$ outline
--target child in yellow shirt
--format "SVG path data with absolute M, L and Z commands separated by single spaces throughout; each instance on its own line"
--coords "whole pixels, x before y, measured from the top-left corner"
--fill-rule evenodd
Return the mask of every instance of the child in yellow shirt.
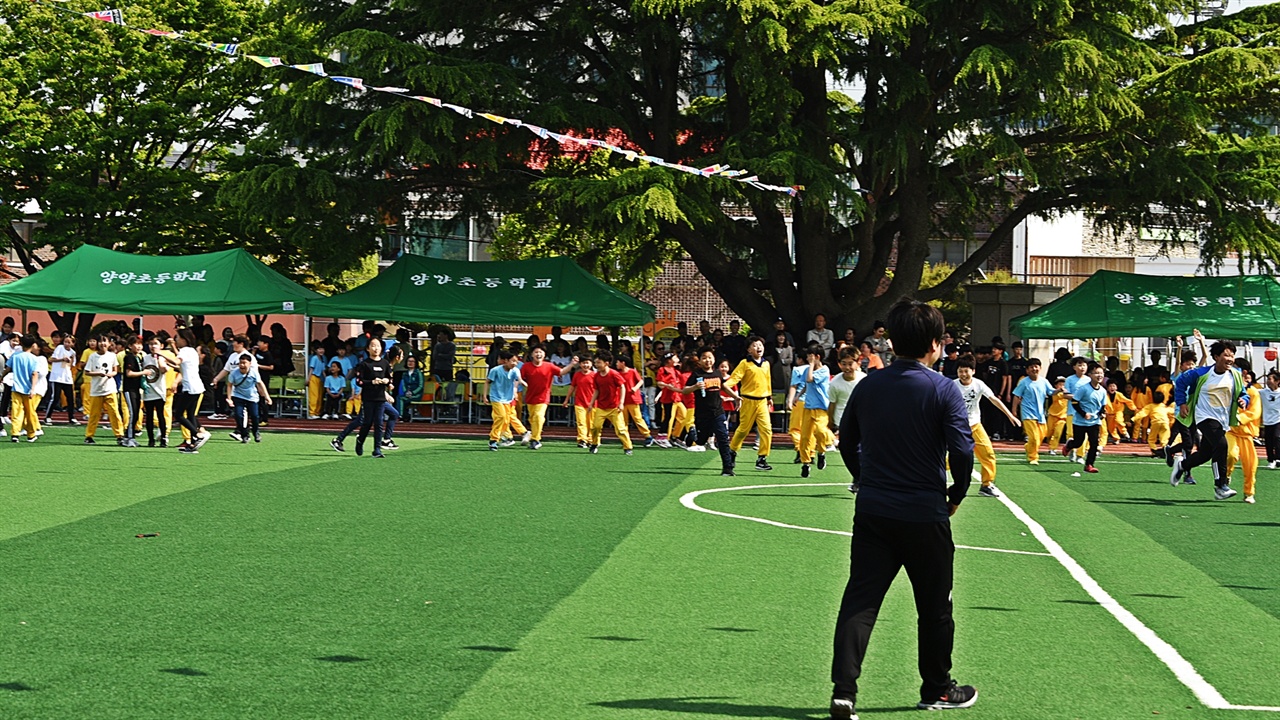
M 1065 378 L 1059 377 L 1053 382 L 1054 394 L 1052 395 L 1048 411 L 1048 419 L 1046 435 L 1050 455 L 1058 455 L 1057 449 L 1064 440 L 1069 410 L 1069 399 L 1065 393 Z
M 1110 404 L 1105 408 L 1106 430 L 1106 437 L 1115 442 L 1129 441 L 1129 434 L 1124 417 L 1124 410 L 1136 411 L 1135 403 L 1128 398 L 1120 391 L 1116 382 L 1112 381 L 1108 383 L 1108 396 Z
M 1237 412 L 1238 424 L 1227 431 L 1228 449 L 1226 472 L 1229 477 L 1236 463 L 1240 463 L 1244 476 L 1244 503 L 1255 504 L 1255 495 L 1256 476 L 1258 461 L 1256 448 L 1253 441 L 1260 433 L 1261 397 L 1254 383 L 1252 372 L 1248 369 L 1241 368 L 1245 387 L 1249 402 L 1247 407 Z
M 1152 402 L 1147 404 L 1133 416 L 1135 429 L 1140 421 L 1145 425 L 1149 425 L 1147 440 L 1153 456 L 1158 456 L 1157 451 L 1163 452 L 1163 448 L 1169 443 L 1172 425 L 1175 420 L 1176 408 L 1172 403 L 1159 389 L 1153 392 Z

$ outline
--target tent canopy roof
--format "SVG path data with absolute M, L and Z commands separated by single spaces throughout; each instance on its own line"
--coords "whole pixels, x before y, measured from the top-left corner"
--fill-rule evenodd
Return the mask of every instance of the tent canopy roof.
M 1194 327 L 1209 337 L 1243 340 L 1280 340 L 1280 284 L 1271 276 L 1189 277 L 1150 276 L 1104 270 L 1096 273 L 1070 293 L 1036 310 L 1012 319 L 1009 324 L 1011 333 L 1025 339 L 1083 339 L 1138 336 L 1167 337 L 1190 335 Z
M 243 249 L 184 256 L 147 256 L 124 253 L 86 244 L 37 273 L 0 288 L 0 306 L 38 310 L 135 315 L 198 314 L 305 314 L 308 302 L 321 296 L 272 270 Z
M 315 317 L 374 318 L 397 322 L 436 322 L 458 325 L 491 325 L 495 324 L 579 326 L 584 325 L 640 325 L 656 318 L 654 306 L 631 297 L 603 283 L 567 257 L 512 261 L 472 262 L 436 259 L 417 255 L 404 255 L 377 277 L 345 293 L 310 303 L 310 314 Z

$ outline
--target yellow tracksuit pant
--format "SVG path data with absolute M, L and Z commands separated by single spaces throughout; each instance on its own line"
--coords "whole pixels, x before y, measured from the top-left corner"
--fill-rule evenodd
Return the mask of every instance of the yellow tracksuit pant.
M 517 416 L 514 406 L 508 403 L 490 402 L 491 407 L 492 423 L 489 437 L 490 441 L 497 442 L 507 430 L 523 435 L 526 429 Z
M 634 423 L 642 436 L 647 439 L 651 436 L 650 429 L 644 421 L 641 412 L 640 406 L 635 404 L 628 404 L 623 407 L 622 420 L 625 423 L 629 421 Z
M 540 442 L 542 435 L 542 431 L 545 425 L 546 419 L 547 404 L 544 403 L 540 404 L 527 404 L 528 411 L 529 429 L 531 433 L 531 439 Z
M 580 443 L 588 443 L 590 438 L 590 434 L 592 418 L 592 409 L 586 406 L 574 405 L 574 411 L 577 441 Z
M 765 399 L 761 400 L 743 398 L 739 414 L 739 423 L 730 442 L 730 449 L 736 452 L 740 450 L 753 426 L 756 428 L 760 443 L 757 455 L 760 457 L 767 457 L 771 451 L 772 431 L 771 420 L 769 412 L 769 400 Z
M 992 484 L 996 475 L 996 460 L 993 447 L 987 432 L 981 424 L 975 424 L 971 428 L 975 448 L 974 453 L 981 466 L 981 486 L 988 486 Z
M 791 411 L 788 426 L 788 433 L 797 452 L 800 453 L 800 444 L 802 440 L 802 428 L 805 410 L 804 401 L 796 398 Z M 834 434 L 828 426 L 824 426 L 822 433 L 814 435 L 810 440 L 809 453 L 814 454 L 820 447 L 824 449 L 829 446 L 834 444 L 835 440 Z
M 668 432 L 669 438 L 673 440 L 680 438 L 684 433 L 693 423 L 693 413 L 691 409 L 686 407 L 682 402 L 676 402 L 672 404 L 672 416 L 669 421 Z
M 1045 438 L 1050 449 L 1056 450 L 1068 438 L 1063 435 L 1068 425 L 1067 418 L 1049 415 L 1048 424 Z
M 1148 444 L 1151 450 L 1162 448 L 1167 445 L 1171 437 L 1171 426 L 1168 422 L 1152 418 L 1147 432 Z
M 1257 450 L 1253 443 L 1253 437 L 1229 431 L 1226 436 L 1228 443 L 1227 477 L 1230 477 L 1235 465 L 1240 464 L 1244 477 L 1244 493 L 1246 497 L 1255 495 L 1256 478 L 1258 463 Z
M 93 438 L 99 425 L 102 412 L 106 411 L 112 431 L 116 438 L 121 438 L 124 434 L 124 425 L 119 410 L 117 395 L 112 394 L 105 396 L 89 396 L 86 401 L 86 412 L 87 420 L 85 438 Z
M 828 413 L 826 409 L 810 409 L 806 408 L 803 412 L 804 416 L 802 423 L 801 435 L 798 447 L 802 463 L 806 465 L 810 463 L 821 439 L 830 434 Z M 820 448 L 825 449 L 826 445 L 822 444 Z
M 11 409 L 10 416 L 13 435 L 16 440 L 20 430 L 25 430 L 28 438 L 36 438 L 36 433 L 41 429 L 38 412 L 38 396 L 24 394 L 13 391 L 11 395 Z
M 324 396 L 323 383 L 322 378 L 314 375 L 309 375 L 308 384 L 308 408 L 310 417 L 319 417 L 321 414 L 322 404 Z
M 1026 439 L 1025 449 L 1026 455 L 1028 461 L 1038 463 L 1039 455 L 1039 449 L 1042 442 L 1046 429 L 1046 424 L 1040 422 L 1034 419 L 1023 419 L 1022 426 Z
M 611 423 L 625 450 L 632 450 L 632 444 L 626 423 L 619 408 L 598 408 L 593 409 L 589 445 L 599 445 L 604 423 L 607 421 Z

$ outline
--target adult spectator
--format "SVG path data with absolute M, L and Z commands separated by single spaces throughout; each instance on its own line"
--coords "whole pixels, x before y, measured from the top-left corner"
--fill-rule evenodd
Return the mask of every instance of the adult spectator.
M 864 340 L 860 347 L 860 353 L 857 361 L 860 368 L 864 373 L 869 373 L 883 369 L 885 366 L 879 354 L 875 352 L 873 346 L 868 340 Z
M 1072 357 L 1070 351 L 1064 347 L 1059 347 L 1054 354 L 1054 360 L 1049 366 L 1046 372 L 1046 379 L 1052 384 L 1058 378 L 1065 378 L 1073 375 L 1073 369 L 1070 361 Z
M 278 375 L 277 369 L 279 362 L 278 358 L 271 349 L 271 336 L 263 335 L 259 337 L 256 349 L 252 352 L 256 367 L 251 369 L 256 371 L 255 375 L 262 380 L 263 384 L 269 388 L 271 378 Z M 258 424 L 264 426 L 268 424 L 268 406 L 267 397 L 260 396 L 258 402 Z M 231 370 L 239 370 L 239 364 Z
M 1153 349 L 1149 351 L 1150 364 L 1144 368 L 1144 376 L 1148 378 L 1153 378 L 1157 376 L 1160 369 L 1168 369 L 1161 360 L 1163 354 L 1160 349 Z
M 456 360 L 456 345 L 448 333 L 442 330 L 437 335 L 435 343 L 432 347 L 429 371 L 432 377 L 438 382 L 449 382 L 453 377 L 453 370 Z
M 334 358 L 337 354 L 338 348 L 344 346 L 345 342 L 340 337 L 340 327 L 339 323 L 331 322 L 326 327 L 327 336 L 320 341 L 325 351 L 325 358 Z M 224 339 L 230 340 L 225 335 L 224 330 Z
M 720 349 L 725 359 L 729 360 L 731 367 L 736 367 L 739 362 L 747 357 L 747 337 L 741 333 L 741 325 L 738 319 L 730 320 L 728 333 L 723 336 L 720 345 Z
M 955 383 L 928 369 L 940 356 L 944 321 L 940 311 L 922 302 L 904 301 L 891 308 L 886 321 L 902 357 L 890 367 L 859 382 L 851 394 L 840 427 L 840 451 L 857 489 L 851 548 L 850 573 L 836 621 L 832 675 L 831 718 L 854 719 L 857 687 L 872 630 L 885 595 L 900 569 L 905 567 L 913 588 L 918 618 L 918 667 L 922 679 L 919 709 L 969 708 L 977 699 L 976 689 L 958 685 L 950 675 L 954 630 L 951 597 L 954 567 L 954 549 L 949 518 L 957 511 L 972 481 L 973 441 L 963 398 Z M 945 487 L 948 464 L 954 484 Z
M 1006 402 L 1006 396 L 1011 397 L 1011 387 L 1007 362 L 1003 359 L 1004 347 L 979 347 L 977 355 L 977 375 L 1006 406 L 1011 403 L 1011 399 Z M 995 407 L 993 403 L 982 404 L 982 425 L 998 440 L 1010 437 L 1012 428 L 1004 414 Z
M 873 350 L 879 355 L 882 362 L 885 367 L 891 365 L 893 361 L 892 344 L 886 334 L 885 322 L 877 321 L 873 325 L 873 333 L 863 340 L 870 343 Z
M 785 334 L 787 339 L 787 345 L 794 348 L 796 343 L 796 342 L 792 334 L 787 331 L 785 322 L 782 317 L 778 316 L 774 322 L 774 329 L 775 333 L 780 332 Z
M 712 346 L 714 342 L 713 332 L 709 321 L 704 319 L 699 322 L 699 331 L 697 339 L 701 347 Z
M 834 346 L 835 339 L 832 331 L 826 327 L 826 319 L 824 314 L 818 312 L 814 319 L 814 328 L 807 332 L 805 345 L 816 342 L 823 348 L 824 355 L 830 352 Z

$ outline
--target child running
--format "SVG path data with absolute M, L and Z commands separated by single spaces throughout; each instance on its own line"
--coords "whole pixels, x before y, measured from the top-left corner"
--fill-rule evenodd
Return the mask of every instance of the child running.
M 579 448 L 586 449 L 589 443 L 592 420 L 592 400 L 595 390 L 595 375 L 593 361 L 591 356 L 579 358 L 578 368 L 571 378 L 573 407 L 575 423 L 577 444 Z M 570 396 L 566 396 L 564 404 L 567 408 L 570 402 Z
M 1163 457 L 1165 447 L 1170 439 L 1172 425 L 1176 414 L 1176 408 L 1172 405 L 1171 398 L 1166 398 L 1163 391 L 1155 390 L 1152 394 L 1152 401 L 1143 406 L 1133 417 L 1136 428 L 1141 420 L 1147 427 L 1147 441 L 1153 457 Z
M 1242 361 L 1237 361 L 1237 365 L 1240 369 L 1248 402 L 1246 407 L 1238 411 L 1238 424 L 1230 428 L 1227 433 L 1228 447 L 1228 456 L 1226 473 L 1229 478 L 1236 463 L 1240 464 L 1244 479 L 1243 487 L 1245 503 L 1254 504 L 1258 457 L 1254 441 L 1259 434 L 1262 411 L 1260 393 L 1254 385 L 1254 379 L 1249 368 L 1242 365 Z
M 596 374 L 592 402 L 593 412 L 588 451 L 593 454 L 598 453 L 603 426 L 606 421 L 611 423 L 617 436 L 622 443 L 625 455 L 632 456 L 632 445 L 626 422 L 620 417 L 627 388 L 627 380 L 623 375 L 611 369 L 612 353 L 603 349 L 595 357 Z
M 1012 413 L 1021 419 L 1021 425 L 1026 439 L 1025 446 L 1025 453 L 1029 465 L 1039 465 L 1039 449 L 1044 437 L 1047 423 L 1046 410 L 1046 400 L 1055 394 L 1055 390 L 1047 381 L 1040 377 L 1042 362 L 1037 358 L 1030 358 L 1025 369 L 1026 375 L 1020 379 L 1013 392 L 1013 404 Z
M 123 444 L 123 424 L 120 416 L 117 398 L 117 389 L 115 377 L 118 373 L 118 362 L 115 354 L 111 352 L 109 340 L 104 336 L 97 341 L 94 354 L 90 355 L 84 366 L 84 375 L 90 382 L 88 399 L 85 404 L 86 424 L 85 445 L 95 445 L 94 437 L 104 408 L 108 416 L 110 425 L 118 444 Z
M 1014 425 L 1018 425 L 1018 420 L 988 386 L 981 380 L 975 378 L 976 360 L 972 354 L 966 354 L 957 361 L 957 379 L 954 381 L 965 403 L 974 443 L 974 455 L 979 460 L 981 468 L 979 495 L 986 497 L 1000 497 L 999 489 L 993 484 L 996 474 L 996 460 L 993 447 L 987 433 L 981 423 L 981 401 L 985 398 L 1001 411 Z
M 515 355 L 508 351 L 500 351 L 499 356 L 500 363 L 491 368 L 487 377 L 489 387 L 488 392 L 491 410 L 492 422 L 489 438 L 489 450 L 496 451 L 505 431 L 509 428 L 523 435 L 527 430 L 515 414 L 512 406 L 515 396 L 517 387 L 528 387 L 519 372 Z M 504 446 L 514 445 L 514 440 L 504 441 Z
M 252 367 L 252 358 L 247 355 L 241 355 L 237 366 L 228 376 L 228 400 L 232 403 L 235 420 L 235 430 L 230 433 L 231 439 L 246 444 L 251 433 L 255 443 L 261 443 L 258 412 L 260 402 L 264 402 L 269 407 L 273 402 L 266 386 L 258 374 Z
M 1265 388 L 1259 391 L 1262 408 L 1262 418 L 1264 441 L 1269 469 L 1275 470 L 1280 468 L 1280 372 L 1273 370 L 1267 373 L 1265 380 Z
M 1105 369 L 1095 363 L 1088 373 L 1089 383 L 1077 385 L 1072 395 L 1071 405 L 1073 412 L 1073 436 L 1064 448 L 1063 455 L 1070 455 L 1088 442 L 1088 447 L 1084 471 L 1088 473 L 1098 473 L 1095 463 L 1099 449 L 1099 438 L 1103 417 L 1109 401 L 1106 390 L 1102 385 Z
M 734 476 L 735 453 L 731 450 L 726 417 L 720 392 L 725 391 L 734 399 L 738 396 L 732 389 L 725 387 L 722 374 L 715 366 L 715 351 L 705 347 L 699 354 L 699 366 L 682 390 L 694 394 L 695 400 L 696 441 L 705 444 L 713 437 L 722 462 L 721 476 Z
M 1058 376 L 1053 383 L 1053 392 L 1048 411 L 1048 426 L 1045 439 L 1049 447 L 1049 455 L 1058 455 L 1058 447 L 1067 440 L 1066 431 L 1068 425 L 1069 405 L 1070 396 L 1065 391 L 1066 378 Z
M 824 470 L 826 466 L 825 443 L 824 439 L 829 433 L 829 419 L 828 410 L 830 399 L 829 390 L 830 372 L 823 362 L 824 352 L 821 346 L 810 345 L 806 352 L 807 365 L 805 369 L 804 384 L 804 410 L 799 447 L 801 458 L 801 478 L 810 477 L 810 465 L 813 460 L 813 448 L 822 447 L 817 453 L 816 461 L 817 469 Z
M 528 446 L 532 451 L 541 448 L 542 433 L 546 418 L 546 410 L 550 400 L 551 387 L 554 380 L 570 372 L 579 363 L 576 355 L 570 364 L 561 367 L 546 361 L 545 348 L 538 346 L 531 351 L 531 360 L 521 366 L 519 372 L 525 387 L 525 405 L 528 409 L 529 427 Z M 640 426 L 645 427 L 641 421 Z
M 728 388 L 736 388 L 741 401 L 739 412 L 739 423 L 729 444 L 735 458 L 753 427 L 757 433 L 759 444 L 755 468 L 764 471 L 773 470 L 768 463 L 773 434 L 770 413 L 772 398 L 770 365 L 768 361 L 763 359 L 764 341 L 760 336 L 750 336 L 748 340 L 748 357 L 740 361 L 724 385 Z

